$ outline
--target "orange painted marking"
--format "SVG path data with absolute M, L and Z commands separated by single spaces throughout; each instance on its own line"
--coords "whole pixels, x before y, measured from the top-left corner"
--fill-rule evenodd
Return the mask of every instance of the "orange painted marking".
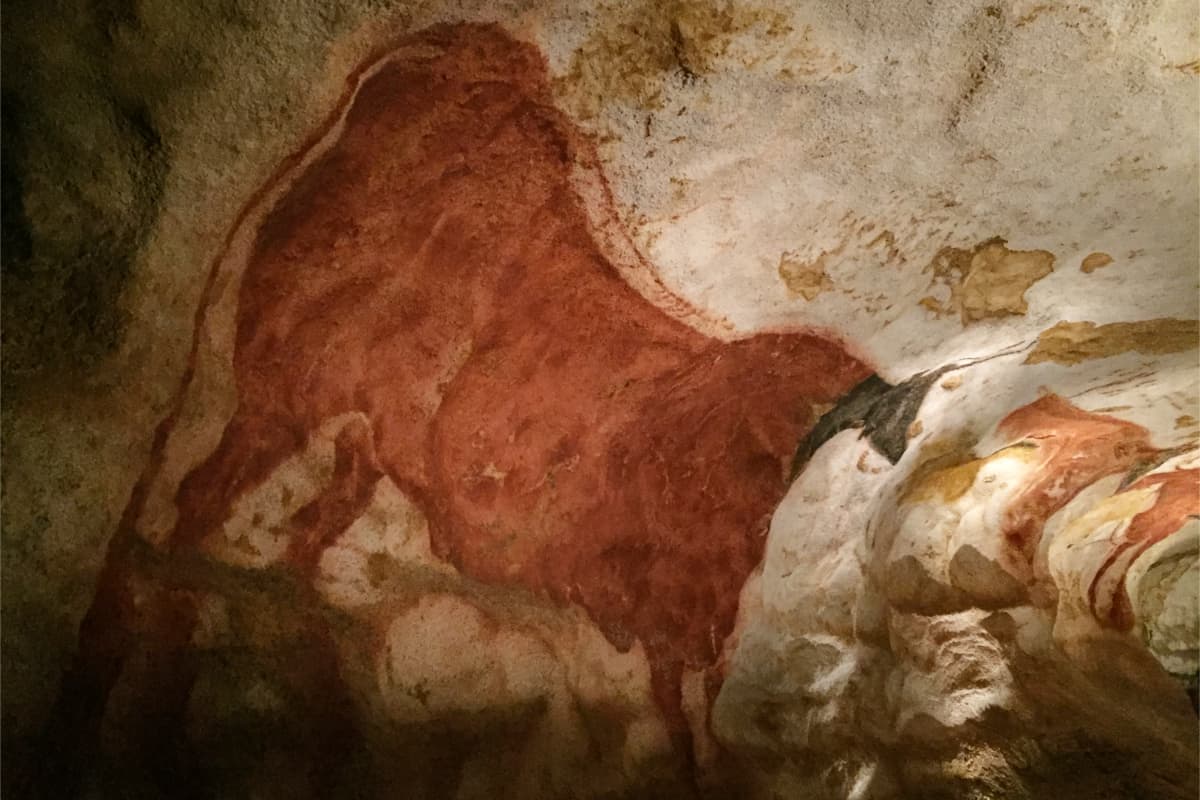
M 1011 413 L 998 426 L 1001 432 L 1016 439 L 1025 439 L 1037 443 L 1042 461 L 1031 484 L 1015 499 L 1007 514 L 1005 534 L 1009 541 L 1027 560 L 1031 560 L 1040 538 L 1044 521 L 1072 500 L 1080 491 L 1105 476 L 1127 472 L 1137 464 L 1155 459 L 1160 451 L 1150 445 L 1148 432 L 1140 426 L 1114 417 L 1083 411 L 1057 395 L 1050 394 Z

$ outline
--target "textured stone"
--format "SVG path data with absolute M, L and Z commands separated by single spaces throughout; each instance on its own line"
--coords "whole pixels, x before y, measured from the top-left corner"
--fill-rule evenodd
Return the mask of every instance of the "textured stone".
M 4 37 L 3 788 L 14 796 L 375 797 L 1195 797 L 1200 637 L 1200 486 L 1196 298 L 1200 30 L 1188 3 L 796 4 L 740 2 L 93 4 L 6 8 Z
M 1037 344 L 1027 357 L 1028 364 L 1050 361 L 1069 364 L 1092 358 L 1104 358 L 1133 350 L 1141 353 L 1158 354 L 1193 350 L 1200 341 L 1200 323 L 1196 320 L 1151 319 L 1129 323 L 1113 323 L 1099 326 L 1090 322 L 1062 322 L 1039 334 Z

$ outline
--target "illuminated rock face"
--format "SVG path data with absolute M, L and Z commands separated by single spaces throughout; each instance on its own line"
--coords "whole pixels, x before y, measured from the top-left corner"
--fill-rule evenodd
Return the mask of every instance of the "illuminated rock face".
M 764 765 L 755 780 L 759 792 L 841 797 L 907 795 L 917 786 L 932 796 L 1089 796 L 1104 792 L 1133 793 L 1126 779 L 1151 796 L 1186 796 L 1194 791 L 1196 718 L 1178 683 L 1194 686 L 1196 643 L 1197 502 L 1200 492 L 1195 451 L 1155 450 L 1144 429 L 1110 416 L 1083 411 L 1055 395 L 1045 395 L 982 427 L 993 399 L 974 393 L 987 384 L 1002 398 L 1021 383 L 1019 365 L 981 375 L 983 365 L 952 371 L 932 385 L 910 430 L 917 431 L 899 463 L 891 464 L 858 431 L 842 431 L 821 446 L 776 512 L 760 577 L 742 595 L 746 613 L 724 688 L 714 707 L 713 728 L 727 745 Z M 1123 768 L 1099 771 L 1088 754 L 1103 741 L 1120 750 Z M 793 758 L 786 768 L 772 767 L 781 745 Z M 1067 761 L 1081 766 L 1068 775 L 1049 765 Z
M 148 413 L 101 399 L 81 417 L 96 430 L 139 430 L 149 454 L 112 469 L 132 485 L 103 495 L 114 514 L 87 570 L 65 654 L 44 669 L 50 688 L 17 727 L 4 787 L 18 793 L 222 797 L 1195 797 L 1200 637 L 1200 513 L 1194 265 L 1185 263 L 1195 152 L 1179 149 L 1195 99 L 1194 29 L 1172 23 L 1173 5 L 1128 18 L 1118 5 L 1083 11 L 962 4 L 913 29 L 909 14 L 739 6 L 613 6 L 582 17 L 542 7 L 500 21 L 470 8 L 414 11 L 398 20 L 347 10 L 362 29 L 334 34 L 310 75 L 311 107 L 273 150 L 254 146 L 221 227 L 189 213 L 198 190 L 181 133 L 160 230 L 147 241 L 137 323 L 188 340 L 181 378 L 151 357 L 143 374 L 170 393 Z M 206 255 L 191 307 L 158 311 L 180 253 Z M 1098 49 L 1122 82 L 1091 82 L 1089 103 L 1076 107 L 1057 58 L 1089 75 Z M 1064 116 L 1013 123 L 1029 73 Z M 14 485 L 11 466 L 4 487 L 18 520 L 36 514 L 33 471 Z M 63 548 L 43 575 L 50 586 L 72 572 Z M 1120 135 L 1089 131 L 1114 117 L 1129 123 Z M 1129 203 L 1097 199 L 1097 187 L 1127 191 Z M 958 64 L 963 85 L 938 77 Z M 1137 128 L 1151 106 L 1161 124 Z M 6 637 L 28 651 L 29 631 Z
M 77 663 L 67 683 L 71 703 L 101 707 L 134 656 L 127 639 L 142 624 L 150 659 L 188 660 L 204 604 L 228 600 L 219 590 L 152 580 L 144 598 L 137 585 L 145 568 L 126 551 L 147 541 L 177 560 L 199 553 L 223 564 L 260 569 L 278 564 L 302 587 L 319 577 L 328 587 L 361 578 L 335 556 L 345 533 L 389 490 L 412 505 L 430 554 L 465 579 L 522 589 L 540 602 L 581 607 L 608 640 L 614 660 L 638 643 L 666 732 L 690 759 L 691 737 L 682 694 L 685 669 L 701 676 L 700 721 L 720 681 L 716 660 L 734 622 L 741 586 L 759 561 L 771 513 L 787 487 L 795 445 L 811 425 L 813 404 L 828 404 L 868 374 L 838 343 L 809 334 L 763 334 L 727 343 L 691 329 L 635 292 L 594 241 L 572 180 L 574 152 L 587 144 L 550 104 L 541 57 L 493 28 L 462 27 L 416 37 L 358 72 L 335 123 L 280 181 L 275 204 L 246 213 L 248 250 L 232 246 L 216 263 L 210 304 L 202 308 L 193 363 L 115 543 Z M 476 643 L 493 622 L 474 604 L 424 599 L 420 634 L 395 634 L 404 617 L 364 612 L 364 620 L 385 630 L 382 657 L 406 664 L 441 635 Z M 161 727 L 163 715 L 182 727 L 197 674 L 161 689 L 155 675 L 132 678 L 152 714 L 145 737 L 174 742 L 182 733 Z M 327 666 L 304 677 L 313 692 L 346 695 L 329 633 L 317 621 L 302 635 Z M 232 387 L 234 412 L 226 422 L 195 399 L 217 382 Z M 193 448 L 199 426 L 219 431 L 214 450 L 202 458 Z M 454 664 L 434 661 L 412 683 L 439 682 Z M 346 732 L 348 710 L 334 707 L 319 724 Z M 478 706 L 504 701 L 506 689 L 482 688 Z M 226 310 L 236 300 L 233 330 L 220 329 Z M 182 441 L 194 467 L 175 469 Z M 319 758 L 322 781 L 337 769 Z M 89 719 L 70 735 L 88 737 Z M 380 552 L 376 572 L 394 562 Z

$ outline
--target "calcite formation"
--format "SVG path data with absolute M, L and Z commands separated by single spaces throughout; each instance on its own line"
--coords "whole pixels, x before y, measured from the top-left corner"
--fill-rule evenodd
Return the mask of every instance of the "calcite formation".
M 1185 4 L 1062 6 L 972 3 L 803 6 L 704 2 L 594 5 L 274 4 L 218 12 L 144 4 L 56 21 L 34 10 L 6 28 L 5 141 L 5 275 L 16 278 L 17 302 L 6 302 L 4 514 L 4 789 L 15 797 L 809 798 L 1184 798 L 1200 792 L 1196 701 L 1200 654 L 1200 325 L 1197 312 L 1200 29 Z M 127 282 L 58 322 L 39 286 L 67 298 L 100 280 L 94 265 L 118 262 Z M 81 319 L 103 322 L 114 341 L 73 345 Z M 204 66 L 185 77 L 164 65 L 167 51 Z M 63 260 L 99 237 L 98 260 Z M 90 210 L 88 226 L 71 225 L 73 203 Z

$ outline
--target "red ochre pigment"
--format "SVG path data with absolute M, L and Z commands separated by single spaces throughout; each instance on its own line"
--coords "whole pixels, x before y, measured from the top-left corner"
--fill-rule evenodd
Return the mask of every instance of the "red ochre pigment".
M 1200 516 L 1200 469 L 1184 469 L 1146 476 L 1129 487 L 1130 491 L 1158 486 L 1158 492 L 1153 506 L 1135 516 L 1121 535 L 1113 544 L 1108 557 L 1089 587 L 1089 601 L 1092 611 L 1104 625 L 1123 631 L 1131 630 L 1135 621 L 1132 605 L 1125 585 L 1124 576 L 1118 581 L 1107 613 L 1102 613 L 1099 604 L 1098 589 L 1107 572 L 1125 555 L 1125 570 L 1148 548 L 1179 530 L 1189 516 Z
M 1142 426 L 1110 416 L 1084 411 L 1057 395 L 1049 394 L 1010 413 L 999 425 L 999 431 L 1015 439 L 1025 439 L 1037 444 L 1041 463 L 1032 482 L 1013 502 L 1007 514 L 1005 532 L 1010 543 L 1030 561 L 1037 548 L 1045 521 L 1088 486 L 1106 476 L 1125 472 L 1159 458 L 1161 451 L 1151 446 L 1148 432 Z
M 1010 543 L 1031 560 L 1046 520 L 1091 484 L 1107 476 L 1144 469 L 1164 460 L 1171 453 L 1152 447 L 1147 429 L 1125 420 L 1082 410 L 1057 395 L 1048 395 L 1007 415 L 999 430 L 1010 436 L 1036 442 L 1043 457 L 1034 482 L 1015 500 L 1008 514 L 1005 529 Z M 1160 486 L 1154 506 L 1134 517 L 1122 535 L 1112 543 L 1109 555 L 1089 585 L 1089 604 L 1094 615 L 1104 625 L 1127 632 L 1135 621 L 1123 578 L 1117 582 L 1110 609 L 1105 610 L 1097 593 L 1109 570 L 1133 547 L 1140 553 L 1176 531 L 1191 514 L 1200 514 L 1200 470 L 1188 469 L 1149 475 L 1128 487 L 1125 491 Z M 1124 559 L 1125 570 L 1134 559 Z
M 326 419 L 349 412 L 362 412 L 338 434 L 334 477 L 318 498 L 295 514 L 289 559 L 305 575 L 369 503 L 375 482 L 386 476 L 418 502 L 429 519 L 434 552 L 477 580 L 518 585 L 586 610 L 612 642 L 623 649 L 640 639 L 650 660 L 656 698 L 674 732 L 687 730 L 679 702 L 682 671 L 712 668 L 734 623 L 741 585 L 760 559 L 770 516 L 783 496 L 793 450 L 814 421 L 810 404 L 832 402 L 870 372 L 834 341 L 804 334 L 763 334 L 731 343 L 710 338 L 668 315 L 633 290 L 600 250 L 569 176 L 589 144 L 553 105 L 541 54 L 492 27 L 461 26 L 434 30 L 405 42 L 418 54 L 390 62 L 361 85 L 338 141 L 305 171 L 263 222 L 240 288 L 234 364 L 239 405 L 217 448 L 180 486 L 172 551 L 193 550 L 218 531 L 236 498 L 260 483 Z M 126 539 L 146 491 L 142 480 L 114 545 L 62 702 L 79 692 L 101 707 L 135 628 L 122 575 Z M 162 423 L 147 476 L 154 474 L 175 415 Z

